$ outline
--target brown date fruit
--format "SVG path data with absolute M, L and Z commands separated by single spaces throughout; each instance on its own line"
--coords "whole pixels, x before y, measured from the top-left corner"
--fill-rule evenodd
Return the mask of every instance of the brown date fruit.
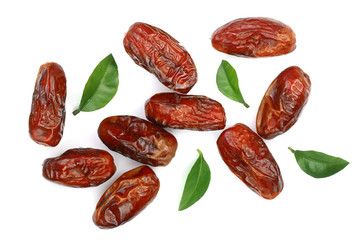
M 142 211 L 157 195 L 160 185 L 159 180 L 153 170 L 147 166 L 140 166 L 125 173 L 118 178 L 104 193 L 97 204 L 96 209 L 93 215 L 93 220 L 96 225 L 101 228 L 114 228 L 130 220 Z
M 266 57 L 282 55 L 292 52 L 296 47 L 296 38 L 295 34 L 290 27 L 279 21 L 269 18 L 239 18 L 228 23 L 218 28 L 212 35 L 212 44 L 215 49 L 222 52 L 233 55 L 245 57 Z
M 283 190 L 283 182 L 280 170 L 275 160 L 263 140 L 247 126 L 239 123 L 223 131 L 217 140 L 217 144 L 220 155 L 231 171 L 253 191 L 265 199 L 273 199 Z
M 133 60 L 137 64 L 156 76 L 166 87 L 180 93 L 188 93 L 197 81 L 197 72 L 196 67 L 190 55 L 185 48 L 180 45 L 179 42 L 167 33 L 158 28 L 145 23 L 137 22 L 130 27 L 123 41 L 124 46 L 126 51 Z
M 61 139 L 63 134 L 65 115 L 66 85 L 66 79 L 65 74 L 61 66 L 56 63 L 45 63 L 40 67 L 36 81 L 32 99 L 31 112 L 29 118 L 29 129 L 30 137 L 37 143 L 48 146 L 57 146 Z
M 59 156 L 54 158 L 49 158 L 44 161 L 43 166 L 43 176 L 47 179 L 54 182 L 73 187 L 83 187 L 98 186 L 112 177 L 116 170 L 116 167 L 114 163 L 113 158 L 108 152 L 99 149 L 85 148 L 76 148 L 68 150 Z
M 292 66 L 282 71 L 270 85 L 263 98 L 259 107 L 256 120 L 256 125 L 257 133 L 262 137 L 266 139 L 271 139 L 287 131 L 295 124 L 308 100 L 311 88 L 311 84 L 309 76 L 296 66 Z
M 175 155 L 177 147 L 177 141 L 174 136 L 160 127 L 155 125 L 152 123 L 143 119 L 133 116 L 112 116 L 103 120 L 100 124 L 98 130 L 98 134 L 103 143 L 110 149 L 139 162 L 155 166 L 167 166 Z
M 204 131 L 209 130 L 217 130 L 225 128 L 226 118 L 224 109 L 220 103 L 212 99 L 205 96 L 195 95 L 187 95 L 175 93 L 158 93 L 151 97 L 145 104 L 145 111 L 147 119 L 163 127 Z

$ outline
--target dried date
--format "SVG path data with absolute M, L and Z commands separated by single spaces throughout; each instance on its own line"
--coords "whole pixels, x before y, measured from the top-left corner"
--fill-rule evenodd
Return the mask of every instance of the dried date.
M 295 124 L 308 100 L 311 88 L 311 84 L 309 76 L 296 66 L 292 66 L 282 71 L 270 85 L 263 97 L 257 113 L 256 124 L 257 133 L 262 137 L 266 139 L 271 139 L 287 131 Z
M 159 190 L 160 184 L 159 180 L 154 172 L 148 166 L 140 166 L 125 173 L 118 178 L 104 193 L 98 202 L 96 209 L 93 215 L 93 220 L 96 225 L 101 228 L 114 228 L 130 220 L 142 211 L 156 196 Z
M 266 57 L 282 55 L 292 52 L 296 47 L 296 38 L 295 34 L 290 27 L 279 21 L 269 18 L 239 18 L 228 23 L 218 28 L 212 35 L 212 44 L 215 49 L 221 52 L 233 55 L 247 57 Z
M 108 152 L 99 149 L 85 148 L 76 148 L 68 150 L 59 156 L 54 158 L 49 158 L 44 161 L 43 166 L 43 175 L 46 179 L 65 185 L 73 187 L 83 187 L 98 186 L 112 177 L 116 170 L 116 167 L 114 163 L 113 158 Z
M 139 162 L 152 165 L 153 166 L 167 166 L 169 163 L 175 155 L 177 147 L 177 141 L 174 136 L 160 127 L 155 125 L 152 123 L 143 119 L 133 116 L 113 116 L 105 119 L 100 123 L 98 130 L 98 134 L 103 143 L 110 149 Z
M 187 95 L 175 93 L 160 93 L 151 97 L 145 104 L 145 111 L 147 119 L 163 127 L 168 127 L 180 129 L 199 130 L 199 131 L 224 129 L 226 122 L 226 118 L 224 109 L 220 103 L 212 99 L 205 96 L 195 95 Z
M 273 199 L 283 190 L 283 182 L 280 170 L 274 158 L 264 142 L 258 135 L 245 125 L 240 123 L 223 131 L 217 141 L 219 152 L 222 158 L 232 172 L 252 190 L 259 195 L 266 199 Z
M 32 99 L 31 112 L 29 118 L 29 132 L 32 139 L 37 143 L 48 146 L 56 146 L 61 140 L 63 133 L 65 118 L 66 83 L 65 73 L 60 65 L 56 63 L 45 63 L 40 67 L 36 81 Z
M 130 27 L 123 41 L 124 46 L 126 51 L 133 60 L 137 64 L 156 76 L 165 86 L 177 92 L 188 93 L 197 81 L 197 71 L 194 63 L 190 55 L 185 48 L 180 45 L 179 42 L 167 33 L 158 28 L 145 23 L 137 22 Z

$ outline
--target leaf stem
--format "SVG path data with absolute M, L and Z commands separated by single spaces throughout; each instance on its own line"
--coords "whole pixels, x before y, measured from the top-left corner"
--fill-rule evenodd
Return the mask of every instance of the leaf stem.
M 295 153 L 295 150 L 290 147 L 287 148 L 293 153 Z
M 77 109 L 72 112 L 75 117 L 81 110 L 79 109 Z
M 251 107 L 246 103 L 244 101 L 243 105 L 247 108 Z

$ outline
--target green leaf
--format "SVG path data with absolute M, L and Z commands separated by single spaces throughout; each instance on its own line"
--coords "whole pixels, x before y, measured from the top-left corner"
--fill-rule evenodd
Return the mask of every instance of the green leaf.
M 237 74 L 235 70 L 227 61 L 223 60 L 222 61 L 218 69 L 216 79 L 217 86 L 220 92 L 227 97 L 234 101 L 236 101 L 243 104 L 247 109 L 249 106 L 245 101 L 242 95 L 239 87 Z
M 345 160 L 341 158 L 328 155 L 324 153 L 315 151 L 304 151 L 294 150 L 289 147 L 289 150 L 294 153 L 296 159 L 298 164 L 303 171 L 309 175 L 315 178 L 323 178 L 328 177 L 335 174 L 345 168 L 349 163 Z
M 119 82 L 118 73 L 118 68 L 114 58 L 112 54 L 110 54 L 102 60 L 96 67 L 89 78 L 85 86 L 79 107 L 79 108 L 72 112 L 75 115 L 82 111 L 88 112 L 97 110 L 103 107 L 108 104 L 115 95 L 117 91 Z
M 187 177 L 183 193 L 178 210 L 180 211 L 185 209 L 189 207 L 199 200 L 203 196 L 207 190 L 210 182 L 211 174 L 209 166 L 205 160 L 201 151 L 197 150 L 199 154 L 198 158 L 191 169 Z

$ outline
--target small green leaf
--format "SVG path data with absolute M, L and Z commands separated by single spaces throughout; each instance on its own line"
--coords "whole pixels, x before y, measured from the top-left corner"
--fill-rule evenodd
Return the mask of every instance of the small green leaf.
M 201 151 L 197 150 L 199 154 L 198 158 L 191 169 L 187 177 L 183 193 L 178 210 L 180 211 L 185 209 L 189 207 L 199 200 L 203 196 L 207 190 L 210 182 L 211 174 L 209 166 L 205 160 Z
M 235 70 L 227 61 L 223 60 L 222 61 L 218 69 L 216 79 L 217 86 L 220 92 L 227 97 L 234 101 L 236 101 L 243 104 L 247 109 L 249 106 L 245 101 L 242 95 L 239 87 L 237 74 Z
M 349 163 L 345 160 L 341 158 L 331 156 L 321 152 L 313 151 L 304 151 L 294 150 L 289 147 L 289 150 L 294 153 L 296 159 L 298 164 L 303 171 L 309 175 L 315 178 L 323 178 L 328 177 L 335 174 L 345 168 Z
M 117 91 L 119 82 L 118 73 L 118 68 L 114 58 L 112 54 L 110 54 L 102 60 L 96 67 L 89 78 L 85 86 L 79 107 L 79 108 L 72 112 L 75 115 L 82 111 L 88 112 L 97 110 L 103 107 L 108 104 L 115 95 Z

